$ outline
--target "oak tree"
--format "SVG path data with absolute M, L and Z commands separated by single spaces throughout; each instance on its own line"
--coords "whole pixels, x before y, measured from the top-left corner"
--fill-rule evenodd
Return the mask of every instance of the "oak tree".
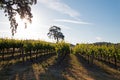
M 64 40 L 64 36 L 62 32 L 61 33 L 61 28 L 56 26 L 53 26 L 49 28 L 49 32 L 48 35 L 47 33 L 48 37 L 53 38 L 58 41 L 57 42 L 58 44 L 59 40 Z
M 21 19 L 25 19 L 29 21 L 31 24 L 32 20 L 31 20 L 33 16 L 31 12 L 31 7 L 32 5 L 37 3 L 37 0 L 0 0 L 0 9 L 3 10 L 4 10 L 5 16 L 7 16 L 10 22 L 11 28 L 10 26 L 11 30 L 13 36 L 16 32 L 18 25 L 17 20 L 16 22 L 16 17 L 15 17 L 17 14 L 21 16 L 20 17 Z M 25 23 L 25 26 L 27 26 L 27 23 Z

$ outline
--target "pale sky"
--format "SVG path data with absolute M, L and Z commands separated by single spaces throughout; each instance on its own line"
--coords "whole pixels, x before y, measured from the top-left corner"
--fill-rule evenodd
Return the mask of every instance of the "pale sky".
M 48 32 L 50 27 L 54 25 L 55 25 L 61 28 L 63 33 L 65 36 L 65 41 L 76 44 L 77 43 L 87 43 L 98 42 L 103 41 L 116 43 L 120 42 L 120 35 L 119 37 L 120 31 L 120 0 L 38 0 L 37 4 L 32 6 L 32 11 L 33 15 L 32 24 L 28 24 L 28 26 L 25 30 L 25 27 L 23 21 L 19 19 L 19 16 L 17 16 L 17 21 L 19 22 L 19 26 L 18 27 L 17 32 L 13 38 L 22 39 L 39 39 L 49 41 L 54 41 L 53 39 L 49 39 L 47 35 Z M 11 38 L 12 36 L 9 22 L 7 17 L 5 17 L 3 12 L 1 9 L 0 14 L 0 37 L 4 38 L 6 37 Z

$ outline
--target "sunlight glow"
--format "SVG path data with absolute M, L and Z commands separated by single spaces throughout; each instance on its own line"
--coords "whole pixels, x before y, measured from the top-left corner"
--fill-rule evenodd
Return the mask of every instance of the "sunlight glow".
M 32 19 L 32 23 L 30 23 L 26 20 L 23 19 L 22 21 L 19 16 L 16 16 L 17 21 L 19 25 L 18 26 L 17 32 L 14 37 L 14 38 L 21 39 L 36 39 L 49 40 L 47 36 L 47 34 L 49 27 L 47 24 L 46 26 L 42 19 L 46 19 L 44 18 L 39 14 L 39 15 L 35 13 L 33 13 L 34 17 Z M 27 23 L 27 28 L 25 28 L 25 23 Z

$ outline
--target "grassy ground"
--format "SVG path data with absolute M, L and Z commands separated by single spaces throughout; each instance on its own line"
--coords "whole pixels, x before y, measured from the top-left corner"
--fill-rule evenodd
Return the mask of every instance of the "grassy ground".
M 0 80 L 120 80 L 119 74 L 120 76 L 120 71 L 116 70 L 117 69 L 112 68 L 109 66 L 100 62 L 101 61 L 95 61 L 93 65 L 88 64 L 86 60 L 81 56 L 79 55 L 75 55 L 71 54 L 65 58 L 65 60 L 58 64 L 57 62 L 56 64 L 56 57 L 55 55 L 49 56 L 47 56 L 43 59 L 41 59 L 37 61 L 23 63 L 11 64 L 9 65 L 10 62 L 9 61 L 4 64 L 4 66 L 2 62 L 0 62 Z

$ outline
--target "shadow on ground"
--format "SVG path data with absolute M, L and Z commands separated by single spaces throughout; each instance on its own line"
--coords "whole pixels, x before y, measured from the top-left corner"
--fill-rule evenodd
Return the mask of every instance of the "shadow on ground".
M 45 56 L 44 54 L 44 59 L 42 55 L 41 57 L 40 55 L 36 61 L 36 59 L 32 59 L 32 61 L 28 60 L 25 62 L 24 63 L 22 62 L 17 63 L 13 64 L 9 64 L 9 60 L 8 63 L 4 64 L 6 65 L 1 65 L 0 74 L 0 80 L 37 80 L 36 77 L 37 76 L 33 73 L 35 73 L 33 69 L 33 64 L 40 64 L 50 58 L 56 55 L 57 54 L 50 54 L 52 55 L 46 54 Z
M 40 75 L 40 80 L 66 80 L 65 76 L 68 68 L 70 65 L 69 66 L 70 57 L 68 54 L 64 59 L 58 62 L 57 63 L 57 59 L 54 63 L 55 64 L 53 64 L 46 69 L 44 67 L 45 71 L 45 72 L 40 74 L 39 77 Z
M 106 71 L 102 69 L 101 68 L 101 67 L 95 64 L 88 64 L 88 62 L 84 57 L 79 54 L 76 54 L 76 56 L 81 66 L 82 66 L 87 70 L 89 77 L 90 75 L 93 79 L 94 80 L 120 80 L 120 77 L 119 79 L 114 77 L 116 75 L 112 75 Z

